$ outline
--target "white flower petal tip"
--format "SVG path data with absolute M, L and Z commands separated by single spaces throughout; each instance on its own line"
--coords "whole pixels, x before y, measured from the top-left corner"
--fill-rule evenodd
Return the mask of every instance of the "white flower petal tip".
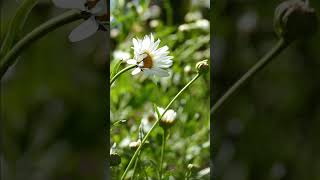
M 106 25 L 108 20 L 107 9 L 106 1 L 104 0 L 52 0 L 55 6 L 60 8 L 69 9 L 77 9 L 87 13 L 91 15 L 90 18 L 78 27 L 73 30 L 69 36 L 70 41 L 72 42 L 76 42 L 84 39 L 92 35 L 97 31 L 99 30 L 99 27 L 101 27 L 100 30 L 104 31 L 108 30 Z
M 105 0 L 101 0 L 94 6 L 96 7 L 93 7 L 90 11 L 91 13 L 98 16 L 103 15 L 107 13 L 107 6 Z
M 130 59 L 126 61 L 128 63 L 126 64 L 136 65 L 137 63 L 137 61 L 133 59 Z
M 136 75 L 140 73 L 141 71 L 141 69 L 139 68 L 137 68 L 133 70 L 131 74 L 134 75 Z
M 99 26 L 96 21 L 92 18 L 89 19 L 85 21 L 72 31 L 69 36 L 69 40 L 72 42 L 77 42 L 87 38 L 91 36 L 97 32 L 99 27 Z
M 172 56 L 168 56 L 169 54 L 169 47 L 165 46 L 158 48 L 160 43 L 160 40 L 155 41 L 153 34 L 151 34 L 143 37 L 143 39 L 133 38 L 132 41 L 134 53 L 134 58 L 132 58 L 136 61 L 127 61 L 128 64 L 133 64 L 133 63 L 137 64 L 139 68 L 143 69 L 143 73 L 147 76 L 154 77 L 152 76 L 167 77 L 170 75 L 166 69 L 170 68 L 174 62 L 172 61 L 173 57 Z

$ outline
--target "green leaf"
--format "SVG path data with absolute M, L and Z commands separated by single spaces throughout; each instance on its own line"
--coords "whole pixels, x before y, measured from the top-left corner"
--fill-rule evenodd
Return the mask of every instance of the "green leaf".
M 158 106 L 155 104 L 153 104 L 154 108 L 154 110 L 157 114 L 157 118 L 158 120 L 161 116 L 160 113 L 158 109 Z
M 24 0 L 19 7 L 15 15 L 10 23 L 6 36 L 0 50 L 0 57 L 1 57 L 7 53 L 13 45 L 18 39 L 18 36 L 21 32 L 23 28 L 27 18 L 34 6 L 37 4 L 38 0 Z
M 119 69 L 121 64 L 122 64 L 123 61 L 121 60 L 119 60 L 115 65 L 111 73 L 111 77 L 112 77 L 117 73 Z

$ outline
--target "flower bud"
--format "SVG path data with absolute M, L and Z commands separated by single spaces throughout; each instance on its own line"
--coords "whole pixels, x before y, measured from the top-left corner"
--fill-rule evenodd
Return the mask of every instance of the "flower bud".
M 202 61 L 201 61 L 196 64 L 196 68 L 199 74 L 207 73 L 209 71 L 209 67 L 208 60 L 204 60 Z
M 174 110 L 170 109 L 162 116 L 162 117 L 159 123 L 161 127 L 165 128 L 169 128 L 174 125 L 174 124 L 176 121 L 176 112 Z M 160 114 L 163 114 L 164 110 L 163 108 L 158 107 L 158 110 Z
M 129 144 L 130 149 L 135 150 L 141 145 L 141 141 L 139 139 L 138 141 L 134 141 Z
M 300 0 L 290 0 L 282 2 L 276 9 L 275 12 L 274 21 L 275 31 L 279 37 L 283 38 L 287 41 L 291 41 L 297 39 L 302 38 L 306 36 L 311 35 L 316 32 L 317 28 L 317 17 L 314 9 L 308 6 L 308 4 Z
M 110 166 L 118 166 L 121 162 L 121 158 L 119 154 L 112 152 L 114 153 L 110 153 Z
M 194 164 L 188 164 L 188 167 L 189 171 L 194 172 L 196 172 L 199 168 L 199 166 Z

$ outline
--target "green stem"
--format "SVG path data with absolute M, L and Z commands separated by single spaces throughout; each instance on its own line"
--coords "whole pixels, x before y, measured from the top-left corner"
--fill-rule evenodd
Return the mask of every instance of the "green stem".
M 73 10 L 71 10 L 58 16 L 48 21 L 36 28 L 13 46 L 13 47 L 4 57 L 1 61 L 0 66 L 0 80 L 9 68 L 14 64 L 16 59 L 21 52 L 30 45 L 34 42 L 47 34 L 52 31 L 64 25 L 75 21 L 80 19 L 85 18 L 86 15 L 83 14 L 79 11 Z
M 186 180 L 189 180 L 191 176 L 192 173 L 191 170 L 187 170 L 189 171 L 186 173 Z
M 138 154 L 138 153 L 143 146 L 153 130 L 154 130 L 157 125 L 164 115 L 168 110 L 173 103 L 188 87 L 200 77 L 200 74 L 197 74 L 191 81 L 182 88 L 170 102 L 166 107 L 164 111 L 161 115 L 156 121 L 148 132 L 143 139 L 140 146 L 138 147 L 130 161 L 125 170 L 125 171 L 122 176 L 121 179 L 122 180 L 126 177 L 126 175 L 128 172 L 134 161 Z
M 173 19 L 172 21 L 173 14 L 171 5 L 170 0 L 165 0 L 164 3 L 164 7 L 166 11 L 166 17 L 167 23 L 168 25 L 172 25 Z
M 136 67 L 136 65 L 131 65 L 127 67 L 118 72 L 115 76 L 114 75 L 110 81 L 110 85 L 112 85 L 119 76 L 127 71 Z
M 164 127 L 163 129 L 162 144 L 161 153 L 160 168 L 159 167 L 160 171 L 159 172 L 160 176 L 160 180 L 162 179 L 163 162 L 164 158 L 164 154 L 166 142 L 166 137 L 167 133 L 166 133 L 167 131 Z
M 133 174 L 131 178 L 131 180 L 134 180 L 134 178 L 136 171 L 137 166 L 139 161 L 139 156 L 140 158 L 141 151 L 140 151 L 137 157 L 134 165 Z
M 215 103 L 211 109 L 211 115 L 212 115 L 225 103 L 228 98 L 238 90 L 239 90 L 241 86 L 245 84 L 250 78 L 254 77 L 255 74 L 261 70 L 276 57 L 286 48 L 289 46 L 290 42 L 283 40 L 285 39 L 280 39 L 276 45 L 263 57 L 251 68 L 236 82 L 235 82 L 229 90 Z

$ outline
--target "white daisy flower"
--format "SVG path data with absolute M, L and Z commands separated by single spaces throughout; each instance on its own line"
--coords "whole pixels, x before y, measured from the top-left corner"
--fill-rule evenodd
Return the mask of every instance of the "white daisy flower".
M 73 9 L 77 9 L 89 14 L 89 18 L 72 31 L 69 36 L 69 40 L 72 42 L 76 42 L 84 39 L 94 34 L 99 30 L 101 30 L 106 31 L 107 17 L 107 7 L 105 1 L 106 0 L 53 0 L 53 2 L 56 6 L 60 8 Z
M 153 36 L 152 34 L 149 36 L 145 36 L 143 40 L 141 39 L 137 39 L 133 38 L 133 44 L 134 54 L 134 58 L 132 59 L 127 60 L 128 65 L 129 64 L 136 65 L 137 67 L 132 71 L 132 75 L 135 75 L 141 72 L 143 72 L 145 75 L 153 77 L 154 76 L 166 77 L 170 75 L 166 69 L 172 66 L 173 61 L 172 63 L 173 56 L 167 56 L 169 55 L 168 46 L 164 46 L 160 48 L 158 48 L 159 44 L 160 44 L 160 40 L 155 41 Z
M 156 116 L 152 113 L 151 112 L 149 113 L 144 114 L 144 115 L 141 121 L 142 128 L 144 132 L 148 132 L 152 127 L 156 119 L 155 118 Z

